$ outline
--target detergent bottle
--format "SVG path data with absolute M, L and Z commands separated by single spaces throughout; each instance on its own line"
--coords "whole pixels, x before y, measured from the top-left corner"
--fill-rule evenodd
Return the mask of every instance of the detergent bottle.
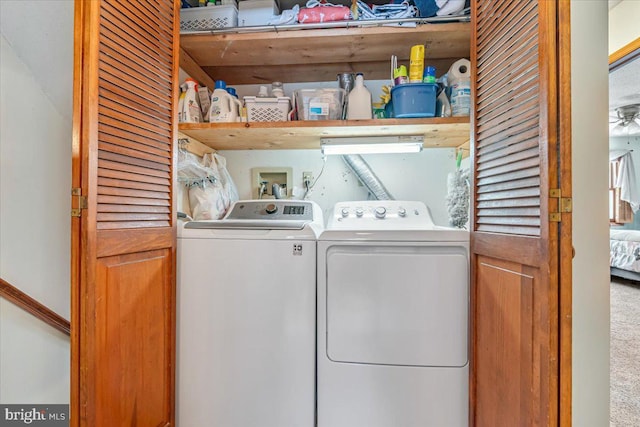
M 236 121 L 238 115 L 232 116 L 232 103 L 235 98 L 226 91 L 226 83 L 220 79 L 215 82 L 215 88 L 211 97 L 211 105 L 209 111 L 209 120 L 211 123 Z
M 347 113 L 347 120 L 362 119 L 372 119 L 372 97 L 370 92 L 364 85 L 364 78 L 362 73 L 356 73 L 355 84 L 348 96 Z
M 230 87 L 225 88 L 229 94 L 232 95 L 231 104 L 231 110 L 230 121 L 242 122 L 241 112 L 243 107 L 242 103 L 239 99 L 235 89 Z
M 187 87 L 184 97 L 182 109 L 182 121 L 185 123 L 200 123 L 203 121 L 197 92 L 198 88 L 198 82 L 190 77 L 184 80 Z

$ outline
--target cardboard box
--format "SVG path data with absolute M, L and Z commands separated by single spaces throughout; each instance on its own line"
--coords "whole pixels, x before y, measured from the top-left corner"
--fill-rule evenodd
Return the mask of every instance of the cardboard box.
M 238 22 L 238 26 L 262 26 L 267 25 L 270 20 L 275 16 L 279 15 L 280 12 L 275 0 L 245 0 L 239 2 Z

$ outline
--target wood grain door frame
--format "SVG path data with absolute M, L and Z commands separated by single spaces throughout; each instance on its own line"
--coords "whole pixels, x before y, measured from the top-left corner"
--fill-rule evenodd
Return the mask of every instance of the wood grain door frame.
M 573 346 L 572 327 L 573 294 L 572 289 L 572 269 L 574 253 L 572 241 L 572 213 L 562 214 L 562 220 L 559 226 L 559 310 L 559 426 L 568 427 L 572 425 L 572 350 Z M 563 197 L 572 198 L 572 153 L 571 146 L 572 142 L 571 73 L 571 19 L 570 0 L 559 0 L 558 5 L 558 21 L 557 26 L 558 48 L 558 93 L 559 113 L 558 146 L 559 188 Z
M 609 71 L 611 72 L 635 60 L 640 57 L 640 36 L 626 45 L 609 55 Z

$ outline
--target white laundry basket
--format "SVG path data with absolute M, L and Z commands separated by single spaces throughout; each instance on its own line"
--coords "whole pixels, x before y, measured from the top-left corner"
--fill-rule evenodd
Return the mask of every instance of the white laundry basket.
M 203 30 L 207 30 L 231 27 L 236 27 L 238 22 L 238 9 L 233 5 L 214 6 L 189 8 L 184 8 L 180 10 L 180 31 Z
M 287 121 L 291 109 L 290 106 L 290 97 L 259 98 L 254 96 L 246 96 L 244 99 L 245 105 L 247 112 L 247 118 L 248 122 L 270 122 Z

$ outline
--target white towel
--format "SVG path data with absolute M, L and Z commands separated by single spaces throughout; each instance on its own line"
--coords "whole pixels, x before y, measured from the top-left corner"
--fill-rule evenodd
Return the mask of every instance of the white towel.
M 635 168 L 631 154 L 631 152 L 628 152 L 620 157 L 620 167 L 615 186 L 621 189 L 620 194 L 621 200 L 628 202 L 630 205 L 634 214 L 637 212 L 640 207 L 640 195 L 636 178 Z

